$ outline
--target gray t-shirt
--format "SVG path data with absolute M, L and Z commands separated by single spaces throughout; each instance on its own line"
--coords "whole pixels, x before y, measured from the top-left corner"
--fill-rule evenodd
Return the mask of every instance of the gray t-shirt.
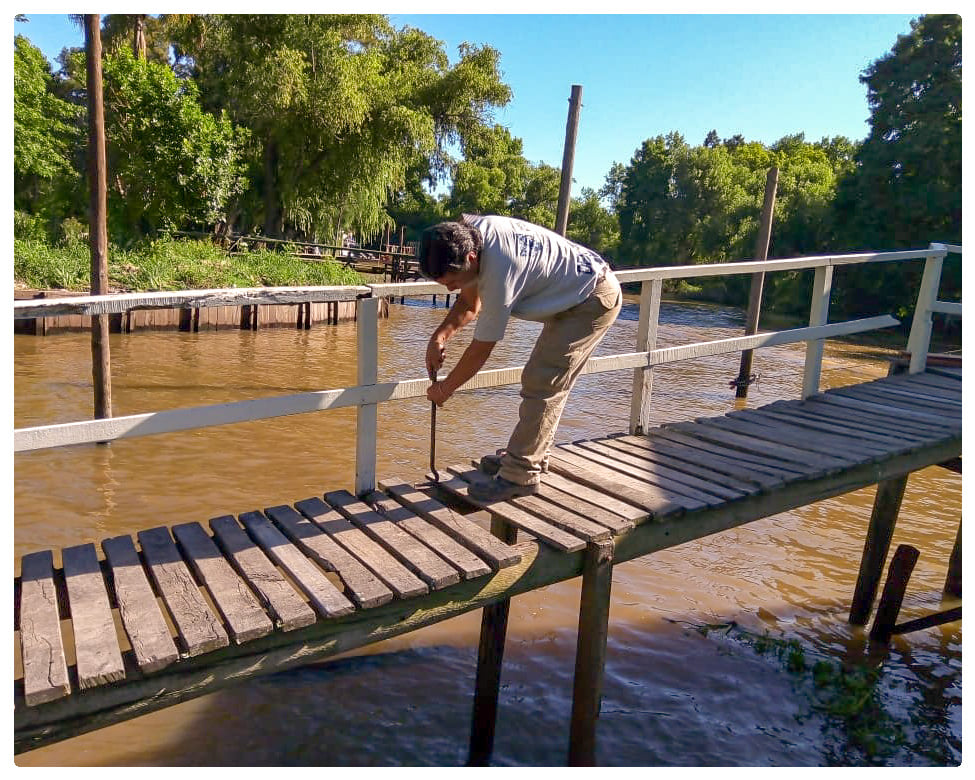
M 480 341 L 501 341 L 509 318 L 539 321 L 577 305 L 590 296 L 607 264 L 598 254 L 551 231 L 527 222 L 509 217 L 463 215 L 464 221 L 479 228 L 484 240 L 478 276 L 478 292 L 481 303 L 473 338 Z

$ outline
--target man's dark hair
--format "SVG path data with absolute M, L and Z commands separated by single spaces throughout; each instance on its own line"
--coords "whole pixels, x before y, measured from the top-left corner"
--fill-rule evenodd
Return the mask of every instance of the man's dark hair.
M 447 271 L 467 271 L 470 267 L 468 256 L 471 251 L 480 252 L 483 245 L 483 239 L 479 230 L 474 226 L 461 221 L 445 221 L 427 228 L 421 235 L 418 256 L 420 273 L 426 278 L 435 279 L 442 277 Z

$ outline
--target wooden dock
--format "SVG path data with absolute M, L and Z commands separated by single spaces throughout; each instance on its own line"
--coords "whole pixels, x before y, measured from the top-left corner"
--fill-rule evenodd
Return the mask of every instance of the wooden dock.
M 654 427 L 644 435 L 615 435 L 555 447 L 538 495 L 483 506 L 468 497 L 468 485 L 483 475 L 464 463 L 442 470 L 438 485 L 390 476 L 362 499 L 340 489 L 294 503 L 144 531 L 56 551 L 39 551 L 23 556 L 15 584 L 15 629 L 19 631 L 24 675 L 15 681 L 15 752 L 21 752 L 119 722 L 259 676 L 320 660 L 477 609 L 484 608 L 472 731 L 471 763 L 486 763 L 491 751 L 508 600 L 518 594 L 583 575 L 583 585 L 569 762 L 592 763 L 606 638 L 612 565 L 800 506 L 875 484 L 893 485 L 920 468 L 957 458 L 961 452 L 961 370 L 932 367 L 922 373 L 900 375 L 718 416 Z M 871 520 L 855 600 L 869 613 L 887 551 Z M 892 517 L 876 521 L 893 531 Z

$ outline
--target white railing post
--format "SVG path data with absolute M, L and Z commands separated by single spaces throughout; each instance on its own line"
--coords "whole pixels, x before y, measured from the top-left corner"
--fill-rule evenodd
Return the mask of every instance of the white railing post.
M 378 426 L 378 404 L 372 403 L 357 406 L 355 476 L 355 493 L 360 496 L 375 489 L 376 485 L 377 438 Z M 357 385 L 375 385 L 378 380 L 378 316 L 382 299 L 375 297 L 358 299 L 357 304 Z
M 833 266 L 825 265 L 816 268 L 812 293 L 809 322 L 810 327 L 819 326 L 827 324 L 828 319 L 833 271 Z M 801 398 L 806 399 L 819 392 L 824 344 L 824 339 L 806 341 L 806 353 Z
M 662 288 L 662 279 L 654 279 L 641 282 L 640 309 L 636 350 L 641 353 L 655 350 Z M 634 369 L 629 430 L 631 435 L 643 434 L 649 427 L 650 403 L 652 389 L 653 371 L 652 367 Z
M 925 370 L 932 326 L 932 309 L 936 301 L 940 285 L 943 260 L 947 251 L 944 244 L 931 243 L 929 249 L 940 250 L 940 253 L 930 256 L 926 260 L 907 346 L 910 357 L 909 373 L 918 373 Z

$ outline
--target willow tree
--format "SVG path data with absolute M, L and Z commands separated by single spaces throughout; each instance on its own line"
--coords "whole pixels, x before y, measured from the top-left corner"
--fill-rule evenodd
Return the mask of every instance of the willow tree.
M 377 233 L 387 219 L 386 206 L 391 196 L 425 179 L 434 180 L 449 173 L 452 162 L 445 150 L 490 119 L 492 109 L 510 100 L 510 90 L 500 81 L 497 52 L 489 47 L 461 46 L 459 62 L 451 65 L 441 43 L 415 28 L 394 29 L 383 15 L 202 15 L 178 17 L 170 21 L 176 46 L 177 66 L 198 82 L 204 104 L 211 110 L 226 108 L 235 122 L 250 129 L 258 147 L 253 176 L 262 195 L 261 218 L 266 235 L 281 235 L 290 227 L 314 236 L 350 226 L 365 234 Z

